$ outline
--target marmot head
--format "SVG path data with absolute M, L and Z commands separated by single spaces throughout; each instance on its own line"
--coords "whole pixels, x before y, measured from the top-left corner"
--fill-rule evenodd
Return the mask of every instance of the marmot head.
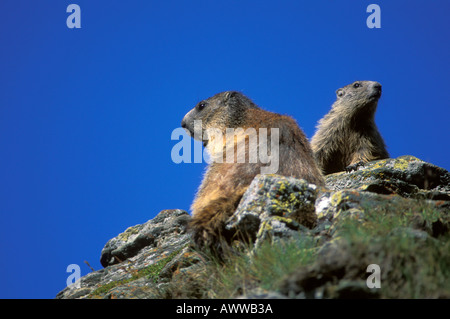
M 381 96 L 381 84 L 377 82 L 373 81 L 357 81 L 353 83 L 345 86 L 341 88 L 336 91 L 337 99 L 332 107 L 341 106 L 354 109 L 354 111 L 360 110 L 367 107 L 375 111 L 378 101 Z
M 258 108 L 252 101 L 241 93 L 234 91 L 226 91 L 215 95 L 205 100 L 200 101 L 197 105 L 184 116 L 181 125 L 193 138 L 203 141 L 205 147 L 208 142 L 207 129 L 219 129 L 221 132 L 225 132 L 226 128 L 236 128 L 241 127 L 246 120 L 246 110 L 253 108 Z

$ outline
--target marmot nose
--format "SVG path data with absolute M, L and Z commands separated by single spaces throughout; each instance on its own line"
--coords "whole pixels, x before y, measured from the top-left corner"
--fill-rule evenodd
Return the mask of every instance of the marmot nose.
M 382 87 L 380 83 L 375 83 L 373 86 L 374 88 L 380 90 L 380 92 Z
M 186 123 L 184 119 L 181 121 L 181 126 L 182 128 L 186 128 Z
M 377 82 L 373 84 L 373 89 L 376 95 L 381 96 L 382 91 L 382 87 L 380 83 Z

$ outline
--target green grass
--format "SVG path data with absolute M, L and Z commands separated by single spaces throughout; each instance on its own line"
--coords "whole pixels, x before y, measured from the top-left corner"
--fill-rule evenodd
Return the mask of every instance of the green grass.
M 182 249 L 180 249 L 173 252 L 167 257 L 147 267 L 142 270 L 142 276 L 146 276 L 155 283 L 157 283 L 159 279 L 159 275 L 162 270 L 175 256 L 179 254 Z
M 94 291 L 90 293 L 90 297 L 99 296 L 105 295 L 112 289 L 119 286 L 124 285 L 131 282 L 141 278 L 146 277 L 154 283 L 157 283 L 161 270 L 182 250 L 180 249 L 173 252 L 166 257 L 151 265 L 133 273 L 130 278 L 111 282 L 95 289 Z
M 336 234 L 350 245 L 352 255 L 355 259 L 367 264 L 376 263 L 380 265 L 382 277 L 382 288 L 379 297 L 386 298 L 423 298 L 450 297 L 450 237 L 448 231 L 440 233 L 436 231 L 436 225 L 441 225 L 441 229 L 448 229 L 449 223 L 448 213 L 439 210 L 434 206 L 417 200 L 416 205 L 405 207 L 403 202 L 397 203 L 390 203 L 366 209 L 362 219 L 344 218 L 337 227 Z
M 216 265 L 215 288 L 217 298 L 226 298 L 247 293 L 251 288 L 259 287 L 269 290 L 276 290 L 284 276 L 297 269 L 313 262 L 317 251 L 316 242 L 312 237 L 304 236 L 297 239 L 273 244 L 268 241 L 265 242 L 257 249 L 255 254 L 243 254 L 230 259 L 226 264 L 222 266 Z
M 207 253 L 201 253 L 201 262 L 195 265 L 196 270 L 172 279 L 172 282 L 161 291 L 161 298 L 232 298 L 250 293 L 256 288 L 273 291 L 280 291 L 288 278 L 297 272 L 314 268 L 320 257 L 317 252 L 330 238 L 343 245 L 347 254 L 345 262 L 349 267 L 343 278 L 330 277 L 330 281 L 324 284 L 329 293 L 323 296 L 333 298 L 333 293 L 346 282 L 357 283 L 363 288 L 368 275 L 366 269 L 369 264 L 378 264 L 381 268 L 381 288 L 376 295 L 381 298 L 450 298 L 450 235 L 449 231 L 436 232 L 435 225 L 441 223 L 444 230 L 450 225 L 449 214 L 423 201 L 396 200 L 373 203 L 362 203 L 362 214 L 341 216 L 332 227 L 326 229 L 328 236 L 314 236 L 312 232 L 291 240 L 272 242 L 267 240 L 254 250 L 252 244 L 241 248 L 239 253 L 229 253 L 219 261 Z
M 221 261 L 209 254 L 203 254 L 203 261 L 197 265 L 198 269 L 194 276 L 180 278 L 174 281 L 161 294 L 161 298 L 233 298 L 246 293 L 257 287 L 268 290 L 276 291 L 286 275 L 299 268 L 312 263 L 315 258 L 317 250 L 317 240 L 310 236 L 299 236 L 298 238 L 280 242 L 272 243 L 266 240 L 253 254 L 250 245 L 240 249 L 239 252 L 228 253 Z
M 381 269 L 381 288 L 376 295 L 381 298 L 450 298 L 450 214 L 427 202 L 396 199 L 376 202 L 362 202 L 358 214 L 342 214 L 328 227 L 318 235 L 314 231 L 300 235 L 294 239 L 272 242 L 267 240 L 254 250 L 251 244 L 241 245 L 239 249 L 228 252 L 219 260 L 210 253 L 189 251 L 197 262 L 190 264 L 188 271 L 175 272 L 168 282 L 158 286 L 159 298 L 232 298 L 250 293 L 256 288 L 269 291 L 280 291 L 292 275 L 299 271 L 303 274 L 311 269 L 323 271 L 319 266 L 324 264 L 324 257 L 318 254 L 319 249 L 331 238 L 334 242 L 343 247 L 347 272 L 340 278 L 324 273 L 327 282 L 319 284 L 324 286 L 324 296 L 333 298 L 346 283 L 357 284 L 364 288 L 367 275 L 366 269 L 368 264 L 378 264 Z M 161 271 L 180 251 L 176 251 L 160 261 L 133 274 L 131 278 L 103 285 L 90 295 L 104 296 L 113 288 L 143 277 L 154 283 L 158 282 Z

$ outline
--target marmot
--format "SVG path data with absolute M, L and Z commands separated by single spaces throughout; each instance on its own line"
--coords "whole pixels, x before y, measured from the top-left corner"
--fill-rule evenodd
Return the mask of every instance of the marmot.
M 324 186 L 324 179 L 316 163 L 308 140 L 293 118 L 262 110 L 243 94 L 235 91 L 228 91 L 220 93 L 200 102 L 184 116 L 181 125 L 191 136 L 198 140 L 202 140 L 213 160 L 209 165 L 191 208 L 193 216 L 189 226 L 193 235 L 194 241 L 201 247 L 207 247 L 213 250 L 222 245 L 222 240 L 229 241 L 233 235 L 226 232 L 225 223 L 238 206 L 242 196 L 256 175 L 261 173 L 268 163 L 259 156 L 266 154 L 277 155 L 276 171 L 269 172 L 281 175 L 302 178 L 311 183 Z M 254 137 L 249 132 L 255 132 L 257 139 L 261 139 L 260 129 L 267 129 L 267 140 L 272 142 L 260 152 L 261 145 L 252 148 L 250 143 Z M 235 151 L 245 145 L 245 155 L 250 158 L 256 150 L 257 156 L 257 161 L 247 159 L 243 162 L 238 160 Z M 226 143 L 226 130 L 238 128 L 230 143 Z M 231 162 L 226 157 L 230 152 L 233 156 Z M 273 139 L 275 132 L 279 140 Z M 210 134 L 215 132 L 221 134 Z
M 318 123 L 317 130 L 311 141 L 311 145 L 317 162 L 323 173 L 328 174 L 350 169 L 367 162 L 379 159 L 383 159 L 389 157 L 385 144 L 375 124 L 375 113 L 379 99 L 381 95 L 381 84 L 373 81 L 358 81 L 341 88 L 336 91 L 337 99 L 333 105 L 329 113 L 324 116 Z

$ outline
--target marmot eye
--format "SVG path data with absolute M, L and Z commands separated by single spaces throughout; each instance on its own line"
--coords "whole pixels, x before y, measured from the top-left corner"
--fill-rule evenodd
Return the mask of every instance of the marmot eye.
M 359 83 L 356 83 L 352 86 L 355 88 L 357 88 L 361 86 Z
M 206 107 L 206 103 L 204 102 L 200 102 L 202 103 L 199 103 L 197 107 L 199 111 L 200 111 Z

